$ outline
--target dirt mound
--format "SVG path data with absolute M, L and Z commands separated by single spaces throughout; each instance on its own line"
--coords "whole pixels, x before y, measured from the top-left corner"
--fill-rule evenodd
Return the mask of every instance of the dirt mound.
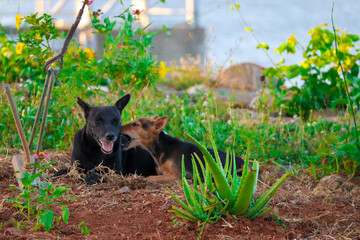
M 85 238 L 90 239 L 196 239 L 200 233 L 201 226 L 174 217 L 168 212 L 175 203 L 168 193 L 165 185 L 150 183 L 140 176 L 121 177 L 108 172 L 106 176 L 107 182 L 88 187 L 78 179 L 78 174 L 73 172 L 54 181 L 59 185 L 67 185 L 72 186 L 68 193 L 73 196 L 74 201 L 69 203 L 70 216 L 68 224 L 61 223 L 48 233 L 42 230 L 33 231 L 23 228 L 17 229 L 13 222 L 18 218 L 12 214 L 16 211 L 6 200 L 15 195 L 7 188 L 15 183 L 9 157 L 4 156 L 0 158 L 0 225 L 0 239 L 85 239 L 78 225 L 83 221 L 89 224 L 90 234 Z M 334 188 L 325 184 L 320 185 L 304 174 L 296 178 L 288 179 L 269 204 L 273 206 L 271 213 L 262 218 L 251 219 L 228 217 L 212 225 L 205 225 L 201 239 L 298 239 L 302 238 L 325 239 L 337 239 L 341 238 L 356 239 L 360 236 L 360 189 L 358 180 L 349 180 L 343 177 L 346 187 L 338 186 Z M 265 191 L 282 173 L 276 168 L 268 167 L 263 164 L 262 181 L 258 184 L 260 193 Z M 56 168 L 68 167 L 69 153 L 52 153 L 53 158 L 59 160 Z M 180 183 L 167 185 L 176 195 L 182 196 Z

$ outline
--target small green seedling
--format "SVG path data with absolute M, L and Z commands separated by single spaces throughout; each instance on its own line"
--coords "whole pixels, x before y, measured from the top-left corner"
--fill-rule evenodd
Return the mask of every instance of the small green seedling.
M 90 231 L 87 226 L 89 226 L 89 223 L 85 223 L 83 220 L 78 226 L 81 228 L 81 232 L 83 235 L 87 235 L 90 234 Z
M 13 198 L 10 199 L 6 202 L 12 203 L 13 206 L 19 210 L 14 214 L 20 214 L 23 218 L 18 222 L 16 223 L 17 227 L 28 227 L 32 226 L 32 230 L 36 230 L 42 227 L 47 231 L 50 231 L 54 226 L 54 219 L 57 225 L 62 218 L 65 223 L 68 223 L 69 215 L 69 209 L 65 204 L 59 201 L 70 187 L 68 186 L 57 187 L 52 183 L 47 181 L 49 176 L 44 172 L 54 161 L 44 164 L 44 161 L 40 161 L 40 165 L 34 164 L 30 165 L 37 167 L 37 174 L 31 175 L 26 172 L 23 173 L 23 177 L 20 179 L 24 187 L 24 189 L 15 186 L 11 186 L 8 190 L 17 190 L 18 194 Z M 61 216 L 56 216 L 53 210 L 56 205 L 62 207 Z M 43 181 L 34 181 L 39 178 Z

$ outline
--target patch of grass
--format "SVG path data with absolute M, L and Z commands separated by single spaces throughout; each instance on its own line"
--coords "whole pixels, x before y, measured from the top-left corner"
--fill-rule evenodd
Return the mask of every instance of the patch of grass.
M 253 112 L 246 110 L 233 109 L 228 105 L 218 102 L 211 91 L 202 95 L 191 96 L 186 94 L 180 98 L 176 95 L 166 95 L 152 91 L 144 93 L 134 112 L 135 117 L 142 117 L 156 115 L 169 115 L 169 124 L 165 130 L 175 137 L 185 140 L 183 132 L 191 132 L 194 137 L 207 147 L 211 145 L 196 118 L 204 122 L 210 126 L 214 140 L 219 149 L 234 151 L 237 156 L 244 156 L 248 145 L 252 146 L 251 158 L 263 162 L 273 162 L 295 170 L 298 166 L 310 169 L 309 173 L 316 178 L 335 173 L 346 173 L 354 176 L 359 170 L 359 149 L 351 147 L 353 139 L 350 130 L 352 126 L 348 124 L 349 116 L 345 114 L 328 120 L 316 117 L 311 115 L 308 121 L 304 121 L 296 116 L 283 118 L 280 113 L 278 117 L 271 117 L 265 109 L 257 112 Z M 130 121 L 130 113 L 125 110 L 123 123 Z
M 203 64 L 200 55 L 193 57 L 188 54 L 185 58 L 181 58 L 178 63 L 174 61 L 171 64 L 169 73 L 166 75 L 168 76 L 159 82 L 161 83 L 175 87 L 178 90 L 186 90 L 191 87 L 195 85 L 202 84 L 209 84 L 211 80 L 212 71 L 212 67 L 209 63 L 207 64 Z

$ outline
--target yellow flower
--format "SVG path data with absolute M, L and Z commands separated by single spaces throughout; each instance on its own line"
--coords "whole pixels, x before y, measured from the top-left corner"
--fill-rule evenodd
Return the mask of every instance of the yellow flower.
M 161 79 L 164 79 L 167 73 L 167 72 L 171 70 L 171 68 L 167 68 L 164 62 L 162 60 L 160 63 L 160 68 L 157 68 L 157 70 L 159 73 Z
M 21 21 L 25 18 L 22 18 L 22 15 L 18 14 L 16 16 L 16 27 L 19 31 L 20 29 L 19 25 L 23 22 Z
M 21 54 L 23 49 L 25 46 L 26 45 L 20 42 L 16 45 L 16 52 L 17 54 Z
M 345 58 L 344 62 L 345 66 L 350 67 L 352 64 L 352 59 L 349 57 L 345 57 Z
M 262 43 L 260 44 L 256 47 L 257 49 L 261 48 L 267 50 L 269 49 L 269 47 L 267 43 Z
M 288 40 L 289 42 L 295 45 L 296 43 L 296 39 L 294 34 L 292 34 Z
M 301 61 L 301 65 L 300 63 L 301 67 L 303 67 L 304 69 L 308 69 L 310 66 L 311 65 L 307 62 L 303 61 L 302 63 Z
M 234 6 L 230 6 L 230 7 L 231 12 L 234 8 Z
M 237 2 L 237 4 L 235 4 L 235 6 L 238 10 L 240 7 L 240 6 Z
M 92 59 L 94 56 L 95 51 L 88 48 L 85 48 L 84 50 L 86 54 L 86 56 L 90 59 Z
M 339 46 L 339 50 L 342 52 L 349 52 L 350 49 L 351 51 L 352 45 L 350 44 L 344 43 L 340 43 Z
M 320 28 L 325 27 L 329 25 L 326 23 L 322 23 L 324 24 L 320 24 L 319 26 L 316 26 Z
M 252 32 L 253 30 L 249 27 L 248 26 L 244 28 L 246 29 L 244 30 Z
M 42 39 L 39 33 L 37 33 L 34 38 L 34 39 L 39 40 L 41 40 Z

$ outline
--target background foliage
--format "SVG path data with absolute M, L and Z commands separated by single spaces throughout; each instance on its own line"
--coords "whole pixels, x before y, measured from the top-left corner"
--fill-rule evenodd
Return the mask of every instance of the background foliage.
M 359 108 L 360 92 L 359 65 L 360 61 L 359 36 L 338 31 L 337 36 L 338 52 L 336 51 L 335 38 L 335 34 L 326 28 L 326 24 L 310 29 L 309 34 L 311 38 L 305 49 L 297 40 L 293 34 L 288 40 L 275 50 L 281 55 L 285 52 L 289 54 L 295 54 L 297 49 L 301 51 L 304 59 L 300 64 L 288 65 L 284 65 L 285 60 L 280 61 L 277 67 L 267 68 L 264 74 L 270 78 L 274 86 L 275 92 L 278 96 L 276 104 L 279 107 L 282 103 L 286 112 L 292 115 L 296 114 L 306 119 L 309 115 L 311 110 L 319 110 L 329 107 L 337 109 L 344 109 L 347 103 L 346 99 L 345 86 L 343 81 L 344 77 L 340 67 L 343 67 L 347 79 L 347 83 L 351 88 L 351 98 Z M 280 87 L 287 81 L 294 82 L 301 79 L 302 85 L 294 84 L 288 89 Z M 289 93 L 293 93 L 291 99 L 284 99 Z
M 359 61 L 358 36 L 344 33 L 338 35 L 339 55 L 334 54 L 335 35 L 323 25 L 310 30 L 311 39 L 306 48 L 301 47 L 294 36 L 278 48 L 279 53 L 295 53 L 296 49 L 303 51 L 304 61 L 297 65 L 286 65 L 279 63 L 277 67 L 266 69 L 265 73 L 272 80 L 274 104 L 273 108 L 280 112 L 304 117 L 300 119 L 295 116 L 290 123 L 285 123 L 281 116 L 270 121 L 269 113 L 266 108 L 259 109 L 254 125 L 254 118 L 227 104 L 218 102 L 212 91 L 195 95 L 167 95 L 157 90 L 156 85 L 160 80 L 160 75 L 172 70 L 156 62 L 149 51 L 154 33 L 150 33 L 135 23 L 137 16 L 126 10 L 112 21 L 108 17 L 102 21 L 92 15 L 92 26 L 95 32 L 104 37 L 103 53 L 96 53 L 91 49 L 82 47 L 76 41 L 72 41 L 65 56 L 62 72 L 57 77 L 50 105 L 46 130 L 43 143 L 43 149 L 67 150 L 71 148 L 73 134 L 84 125 L 81 111 L 76 104 L 75 98 L 79 96 L 94 105 L 103 104 L 112 104 L 126 92 L 130 92 L 133 96 L 123 115 L 123 121 L 128 122 L 130 118 L 157 115 L 169 115 L 170 123 L 166 130 L 172 135 L 184 140 L 184 132 L 189 132 L 203 144 L 210 146 L 206 135 L 194 117 L 208 123 L 217 146 L 224 151 L 227 147 L 240 156 L 244 155 L 249 143 L 252 147 L 252 158 L 265 162 L 274 162 L 288 168 L 306 167 L 315 178 L 328 174 L 344 172 L 351 174 L 359 174 L 360 152 L 354 145 L 353 125 L 348 116 L 343 86 L 343 77 L 339 70 L 339 59 L 346 72 L 348 84 L 351 88 L 351 99 L 359 107 Z M 0 59 L 1 67 L 0 76 L 1 82 L 10 82 L 27 137 L 29 137 L 45 79 L 45 74 L 42 68 L 45 60 L 55 54 L 51 46 L 53 40 L 60 41 L 65 36 L 54 28 L 52 16 L 35 14 L 24 18 L 16 41 L 9 40 L 4 32 L 0 32 Z M 1 149 L 3 153 L 12 148 L 21 149 L 20 142 L 5 95 L 0 93 L 0 111 L 4 114 L 0 121 Z M 313 118 L 312 111 L 328 107 L 343 109 L 344 115 L 337 121 L 327 121 Z M 184 75 L 172 75 L 175 81 L 164 81 L 181 89 L 193 81 L 194 74 L 201 76 L 198 70 L 191 68 L 182 68 Z M 301 78 L 305 84 L 287 89 L 282 88 L 284 81 Z M 290 101 L 285 98 L 290 92 L 294 93 Z

